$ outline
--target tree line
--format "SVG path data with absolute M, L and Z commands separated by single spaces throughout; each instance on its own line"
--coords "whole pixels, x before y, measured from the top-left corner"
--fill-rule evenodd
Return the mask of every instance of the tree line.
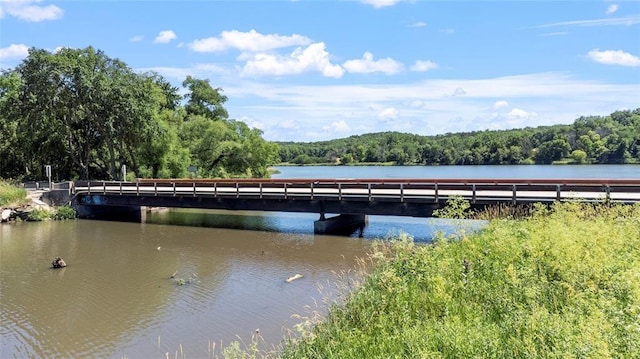
M 337 164 L 374 163 L 391 163 L 399 165 L 492 165 L 515 164 L 549 164 L 559 161 L 583 164 L 640 164 L 640 108 L 633 110 L 616 111 L 607 116 L 591 116 L 578 118 L 571 125 L 559 125 L 497 131 L 482 131 L 426 136 L 394 132 L 374 133 L 327 141 L 305 143 L 287 142 L 279 142 L 279 157 L 283 163 L 298 164 L 330 163 Z
M 28 57 L 13 69 L 2 70 L 0 74 L 0 177 L 24 180 L 44 178 L 44 165 L 51 165 L 54 179 L 122 179 L 124 164 L 129 177 L 181 178 L 189 176 L 189 170 L 196 169 L 199 177 L 268 177 L 268 166 L 277 160 L 278 151 L 277 144 L 263 140 L 261 131 L 229 117 L 224 105 L 227 100 L 221 89 L 212 87 L 208 81 L 188 76 L 182 84 L 187 95 L 180 95 L 179 90 L 155 72 L 139 73 L 134 71 L 122 61 L 109 57 L 102 51 L 90 47 L 82 49 L 64 48 L 55 52 L 34 48 L 30 49 Z

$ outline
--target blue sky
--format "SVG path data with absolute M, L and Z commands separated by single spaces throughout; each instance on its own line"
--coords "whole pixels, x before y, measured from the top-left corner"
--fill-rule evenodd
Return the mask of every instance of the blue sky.
M 187 75 L 210 80 L 212 86 L 222 88 L 229 99 L 226 105 L 231 117 L 263 130 L 265 139 L 283 141 L 317 141 L 379 131 L 397 131 L 429 135 L 444 133 L 570 123 L 581 115 L 606 115 L 616 110 L 640 108 L 640 1 L 490 1 L 314 0 L 230 1 L 194 0 L 80 1 L 0 0 L 0 68 L 12 68 L 21 62 L 30 46 L 54 51 L 61 47 L 83 48 L 89 46 L 104 50 L 108 56 L 121 59 L 136 71 L 156 71 L 179 87 Z

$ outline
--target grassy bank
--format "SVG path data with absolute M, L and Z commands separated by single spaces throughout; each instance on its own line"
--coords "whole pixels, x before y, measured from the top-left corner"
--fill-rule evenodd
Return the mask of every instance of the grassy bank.
M 0 207 L 19 205 L 26 203 L 27 199 L 26 200 L 27 193 L 25 189 L 17 187 L 7 182 L 0 180 Z
M 52 208 L 41 208 L 37 207 L 27 211 L 25 208 L 18 209 L 18 212 L 23 211 L 27 215 L 21 217 L 15 218 L 16 220 L 25 219 L 32 221 L 40 221 L 52 219 L 55 220 L 59 220 L 76 219 L 76 211 L 68 205 Z M 29 207 L 31 203 L 31 200 L 27 198 L 27 192 L 24 188 L 20 188 L 5 181 L 0 181 L 0 208 L 7 207 L 17 208 L 18 207 Z
M 432 246 L 415 245 L 409 241 L 381 247 L 373 256 L 383 258 L 361 287 L 350 295 L 345 305 L 334 306 L 327 318 L 302 334 L 302 339 L 287 347 L 282 358 L 532 358 L 537 357 L 640 358 L 640 206 L 597 207 L 575 204 L 558 204 L 551 209 L 537 208 L 531 217 L 523 220 L 493 220 L 483 232 L 452 240 L 442 237 Z

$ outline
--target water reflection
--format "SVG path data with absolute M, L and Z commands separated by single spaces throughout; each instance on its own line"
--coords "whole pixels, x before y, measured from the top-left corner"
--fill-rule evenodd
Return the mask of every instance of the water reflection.
M 162 209 L 149 212 L 146 217 L 146 223 L 233 229 L 299 234 L 313 234 L 313 223 L 320 217 L 316 214 L 306 213 L 261 212 L 189 209 L 188 209 Z M 349 237 L 369 239 L 395 239 L 401 233 L 409 234 L 417 242 L 429 242 L 439 232 L 449 235 L 461 229 L 472 231 L 479 229 L 484 225 L 485 221 L 471 221 L 457 222 L 445 219 L 390 216 L 368 216 L 366 226 L 362 228 L 351 230 L 344 235 Z

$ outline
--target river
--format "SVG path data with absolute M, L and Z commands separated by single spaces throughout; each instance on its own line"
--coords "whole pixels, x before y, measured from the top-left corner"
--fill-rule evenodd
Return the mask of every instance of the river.
M 211 343 L 215 342 L 218 349 L 235 340 L 242 340 L 241 348 L 248 344 L 258 328 L 264 348 L 275 346 L 300 321 L 291 315 L 308 316 L 325 313 L 324 299 L 334 298 L 341 283 L 337 275 L 354 272 L 358 260 L 370 250 L 373 238 L 385 238 L 404 230 L 421 241 L 427 241 L 436 232 L 453 230 L 445 220 L 372 216 L 363 232 L 347 237 L 313 235 L 313 222 L 318 215 L 290 213 L 239 213 L 215 211 L 172 210 L 151 212 L 144 224 L 81 220 L 75 221 L 7 224 L 0 227 L 0 358 L 89 357 L 112 358 L 163 358 L 167 357 L 212 358 Z M 321 167 L 278 167 L 276 178 L 425 178 L 640 178 L 640 166 L 551 166 Z M 59 254 L 70 266 L 57 270 L 49 269 L 51 260 Z M 287 284 L 284 279 L 302 273 L 302 278 Z

